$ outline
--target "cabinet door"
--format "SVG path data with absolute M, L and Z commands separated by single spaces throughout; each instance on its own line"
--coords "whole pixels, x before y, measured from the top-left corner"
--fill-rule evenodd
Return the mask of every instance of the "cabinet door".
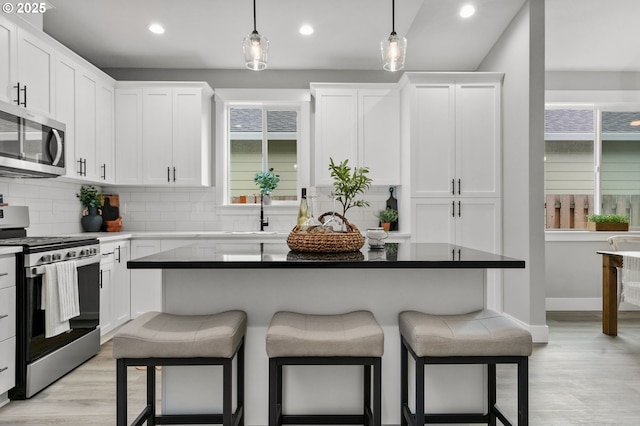
M 54 87 L 53 80 L 54 53 L 52 48 L 30 33 L 19 28 L 18 33 L 18 81 L 22 87 L 27 86 L 26 97 L 26 106 L 29 110 L 43 114 L 47 116 L 53 116 L 53 91 Z M 22 102 L 24 93 L 20 92 L 20 98 Z
M 420 197 L 435 196 L 444 197 L 453 195 L 452 181 L 455 177 L 455 86 L 448 84 L 436 84 L 432 85 L 420 85 L 415 88 L 411 117 L 411 189 L 413 197 Z
M 172 159 L 173 135 L 173 121 L 172 88 L 143 88 L 142 120 L 143 124 L 143 163 L 144 183 L 152 185 L 166 185 L 173 181 Z
M 460 180 L 460 188 L 455 189 L 461 196 L 478 197 L 495 197 L 500 196 L 501 188 L 501 140 L 500 107 L 500 84 L 459 84 L 456 89 L 456 178 Z
M 453 243 L 455 239 L 455 217 L 456 209 L 453 198 L 448 198 L 413 199 L 412 203 L 412 242 L 423 243 Z
M 113 252 L 107 256 L 103 255 L 103 259 L 100 265 L 100 324 L 101 336 L 103 336 L 114 328 L 113 293 L 113 281 L 114 273 Z
M 141 270 L 135 269 L 130 271 L 131 281 L 131 316 L 133 320 L 143 313 L 150 311 L 162 311 L 162 275 L 160 270 Z M 161 251 L 159 240 L 133 240 L 131 243 L 131 258 L 134 259 L 157 253 Z
M 0 342 L 16 335 L 16 286 L 0 289 Z
M 0 15 L 0 100 L 14 104 L 17 98 L 15 86 L 17 81 L 17 27 L 10 22 L 5 20 Z
M 483 198 L 461 198 L 456 201 L 456 244 L 470 248 L 485 251 L 492 253 L 500 253 L 501 249 L 499 235 L 501 235 L 501 211 L 499 199 Z
M 75 146 L 76 154 L 76 162 L 83 162 L 82 166 L 83 174 L 78 176 L 91 181 L 98 181 L 98 174 L 96 164 L 96 132 L 98 83 L 95 76 L 83 70 L 79 71 L 77 90 L 76 113 L 76 142 Z
M 65 159 L 66 177 L 77 178 L 79 170 L 75 151 L 76 131 L 76 103 L 77 95 L 76 86 L 78 82 L 77 71 L 77 64 L 73 61 L 59 54 L 56 58 L 56 76 L 55 85 L 56 119 L 66 125 L 65 132 Z
M 399 92 L 394 89 L 371 89 L 369 90 L 359 90 L 358 95 L 359 133 L 359 149 L 358 162 L 360 167 L 368 167 L 370 171 L 369 177 L 373 179 L 373 185 L 396 185 L 400 183 L 400 101 Z
M 16 350 L 16 338 L 13 337 L 0 342 L 0 394 L 6 392 L 14 387 L 16 374 L 15 366 Z
M 328 169 L 331 157 L 337 163 L 347 159 L 352 168 L 358 165 L 358 118 L 357 113 L 358 103 L 356 89 L 325 89 L 316 91 L 315 106 L 315 142 L 315 185 L 320 186 L 324 185 L 330 186 L 333 182 Z
M 114 296 L 113 300 L 114 304 L 113 310 L 114 314 L 114 325 L 118 326 L 123 324 L 131 318 L 131 296 L 130 292 L 131 286 L 130 270 L 127 267 L 127 262 L 130 258 L 130 243 L 126 241 L 116 243 L 114 258 L 114 269 L 113 292 Z
M 115 166 L 116 184 L 133 185 L 141 185 L 143 180 L 142 169 L 142 89 L 116 89 L 115 94 Z
M 202 184 L 203 163 L 210 164 L 201 154 L 208 151 L 201 145 L 211 142 L 202 137 L 202 94 L 200 89 L 182 88 L 173 90 L 173 123 L 172 180 L 176 185 L 187 186 L 198 186 Z
M 112 86 L 103 82 L 98 83 L 96 97 L 96 165 L 98 173 L 98 181 L 102 183 L 115 183 L 114 149 L 114 90 Z

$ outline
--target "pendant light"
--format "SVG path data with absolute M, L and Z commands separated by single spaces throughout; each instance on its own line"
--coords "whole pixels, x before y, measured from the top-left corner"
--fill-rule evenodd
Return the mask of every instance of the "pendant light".
M 381 41 L 381 52 L 383 63 L 384 61 L 383 69 L 390 72 L 401 70 L 404 68 L 405 57 L 406 53 L 407 41 L 405 37 L 399 37 L 395 31 L 395 0 L 392 0 L 392 31 L 389 37 Z
M 253 32 L 246 36 L 243 41 L 243 50 L 245 59 L 246 67 L 251 70 L 258 71 L 263 70 L 267 68 L 267 55 L 269 46 L 269 42 L 267 38 L 259 34 L 256 28 L 256 2 L 253 0 L 253 17 L 254 27 Z

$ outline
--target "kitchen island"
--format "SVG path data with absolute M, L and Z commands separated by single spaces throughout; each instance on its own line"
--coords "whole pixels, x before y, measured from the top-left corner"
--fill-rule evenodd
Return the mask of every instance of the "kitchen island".
M 400 418 L 399 397 L 399 373 L 400 369 L 398 315 L 402 310 L 417 310 L 439 314 L 465 313 L 486 307 L 486 269 L 525 268 L 524 261 L 448 244 L 386 244 L 383 250 L 367 250 L 366 245 L 360 252 L 336 254 L 308 254 L 291 252 L 283 242 L 266 242 L 260 243 L 200 243 L 128 261 L 130 269 L 161 269 L 163 278 L 163 311 L 175 314 L 202 314 L 240 308 L 249 314 L 246 340 L 245 407 L 247 425 L 266 425 L 268 418 L 268 360 L 265 348 L 265 334 L 272 316 L 279 309 L 315 314 L 334 314 L 363 309 L 372 311 L 385 333 L 385 350 L 383 358 L 383 385 L 382 420 L 384 424 L 398 424 Z M 290 367 L 285 372 L 285 406 L 296 413 L 329 412 L 356 413 L 361 409 L 362 393 L 361 387 L 362 369 L 351 366 Z M 214 367 L 172 367 L 163 369 L 163 413 L 179 413 L 207 409 L 212 412 L 221 410 L 221 369 Z M 444 366 L 427 373 L 427 394 L 431 395 L 427 410 L 467 411 L 484 410 L 486 396 L 484 391 L 485 369 L 478 366 Z

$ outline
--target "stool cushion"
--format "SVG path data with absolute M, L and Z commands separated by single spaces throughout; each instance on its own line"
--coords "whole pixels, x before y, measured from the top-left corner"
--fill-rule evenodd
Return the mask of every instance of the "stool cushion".
M 116 333 L 113 339 L 113 358 L 189 358 L 202 357 L 231 358 L 246 332 L 247 322 L 247 314 L 242 311 L 235 310 L 209 315 L 182 316 L 158 312 L 148 312 L 126 324 Z
M 457 356 L 529 356 L 532 352 L 532 338 L 530 333 L 522 326 L 505 316 L 490 310 L 482 310 L 462 315 L 434 315 L 413 311 L 407 311 L 400 313 L 399 318 L 400 333 L 418 356 L 442 357 Z
M 284 357 L 335 357 L 339 356 L 352 357 L 381 357 L 384 350 L 384 335 L 382 329 L 371 312 L 367 311 L 358 311 L 336 315 L 310 315 L 282 311 L 275 314 L 267 331 L 266 340 L 266 348 L 269 358 Z

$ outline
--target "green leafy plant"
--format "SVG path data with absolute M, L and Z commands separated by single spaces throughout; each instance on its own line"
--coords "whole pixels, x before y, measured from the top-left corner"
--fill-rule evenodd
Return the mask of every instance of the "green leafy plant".
M 398 218 L 398 211 L 394 209 L 390 208 L 386 208 L 388 209 L 382 210 L 379 213 L 379 218 L 381 223 L 390 223 L 395 222 Z
M 627 215 L 603 214 L 592 214 L 587 216 L 587 221 L 597 223 L 629 223 L 630 217 Z
M 101 195 L 95 186 L 82 186 L 79 193 L 76 194 L 82 204 L 85 208 L 94 207 L 98 208 L 101 207 Z
M 356 200 L 357 194 L 364 194 L 371 185 L 372 179 L 367 176 L 370 170 L 366 167 L 353 168 L 353 172 L 346 159 L 338 164 L 336 164 L 331 157 L 330 162 L 329 169 L 334 180 L 334 190 L 332 194 L 335 198 L 342 206 L 343 210 L 342 215 L 344 216 L 349 209 L 353 207 L 368 207 L 369 203 L 362 199 Z
M 276 189 L 280 180 L 278 175 L 273 172 L 274 168 L 270 168 L 268 172 L 259 172 L 255 174 L 254 178 L 254 182 L 259 186 L 261 195 L 265 195 L 269 194 Z

